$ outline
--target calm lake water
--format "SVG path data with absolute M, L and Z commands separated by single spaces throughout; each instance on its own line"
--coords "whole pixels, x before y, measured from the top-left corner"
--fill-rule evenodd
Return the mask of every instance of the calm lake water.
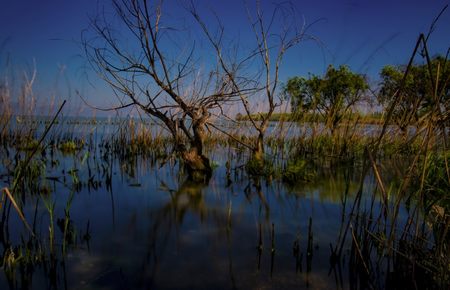
M 61 117 L 54 125 L 52 131 L 57 133 L 64 132 L 71 136 L 87 136 L 92 134 L 96 138 L 100 138 L 117 134 L 118 128 L 126 126 L 129 129 L 133 128 L 137 131 L 144 127 L 153 135 L 168 135 L 168 131 L 154 121 L 149 119 L 142 119 L 126 117 L 124 118 L 108 118 L 104 117 L 96 118 L 66 117 Z M 266 134 L 267 137 L 282 137 L 309 136 L 314 132 L 317 134 L 325 130 L 323 123 L 310 123 L 284 122 L 270 122 Z M 225 132 L 245 135 L 255 135 L 256 132 L 249 121 L 241 121 L 237 122 L 222 120 L 214 123 Z M 31 127 L 35 128 L 38 134 L 43 132 L 45 128 L 51 121 L 51 117 L 40 117 L 31 119 L 26 117 L 16 117 L 11 120 L 11 128 L 21 127 L 26 128 Z M 352 124 L 345 124 L 341 127 L 347 127 L 348 134 L 356 133 L 366 136 L 377 136 L 381 132 L 382 126 L 375 124 L 359 124 L 355 126 Z M 394 134 L 398 134 L 398 128 L 395 126 L 387 126 L 387 133 Z M 408 129 L 409 134 L 414 134 L 417 130 L 411 125 Z M 221 133 L 211 128 L 210 128 L 213 133 Z
M 46 193 L 40 195 L 35 192 L 22 197 L 25 217 L 38 237 L 39 242 L 33 242 L 34 254 L 21 258 L 30 260 L 26 267 L 0 270 L 0 289 L 271 289 L 350 289 L 351 282 L 348 271 L 349 235 L 344 243 L 342 265 L 332 267 L 330 263 L 331 247 L 335 248 L 343 226 L 342 215 L 348 215 L 358 188 L 361 176 L 360 165 L 350 169 L 345 167 L 319 168 L 315 181 L 287 185 L 277 179 L 249 179 L 242 168 L 245 161 L 229 148 L 211 148 L 209 154 L 216 168 L 209 184 L 195 184 L 185 181 L 175 160 L 163 162 L 141 157 L 119 158 L 102 147 L 87 148 L 70 155 L 48 149 L 39 186 L 46 189 Z M 9 251 L 27 248 L 31 236 L 12 207 L 8 210 L 2 203 L 2 230 L 0 253 L 5 260 Z M 369 207 L 376 181 L 370 172 L 364 179 L 362 207 Z M 11 186 L 12 178 L 2 166 L 1 171 L 0 187 Z M 3 149 L 2 156 L 4 167 L 10 160 Z M 55 213 L 51 217 L 49 209 L 53 204 Z M 231 161 L 231 170 L 227 170 L 226 160 Z

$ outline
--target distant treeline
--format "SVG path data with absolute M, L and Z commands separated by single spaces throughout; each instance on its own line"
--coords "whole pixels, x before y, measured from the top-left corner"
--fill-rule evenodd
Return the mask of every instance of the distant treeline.
M 269 121 L 279 122 L 283 121 L 292 122 L 326 122 L 325 116 L 318 113 L 306 113 L 302 114 L 294 113 L 273 113 L 270 117 Z M 364 124 L 383 124 L 383 114 L 380 112 L 375 112 L 367 113 L 351 112 L 353 113 L 348 113 L 343 116 L 341 122 L 356 122 Z M 252 114 L 251 116 L 253 120 L 259 121 L 266 117 L 268 113 L 259 113 L 257 114 Z M 236 121 L 248 121 L 251 119 L 246 115 L 238 113 L 236 116 Z

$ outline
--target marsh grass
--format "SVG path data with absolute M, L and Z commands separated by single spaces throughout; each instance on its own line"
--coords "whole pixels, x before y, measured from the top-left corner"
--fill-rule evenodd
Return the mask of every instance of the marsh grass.
M 448 76 L 432 70 L 427 48 L 427 38 L 421 34 L 404 74 L 403 81 L 393 97 L 393 101 L 387 111 L 382 129 L 378 137 L 365 151 L 366 161 L 364 165 L 366 175 L 370 167 L 375 175 L 379 189 L 372 194 L 372 203 L 366 204 L 361 202 L 362 181 L 358 196 L 353 205 L 345 232 L 350 228 L 351 238 L 350 270 L 356 288 L 423 289 L 447 289 L 450 284 L 450 258 L 449 243 L 450 212 L 448 204 L 449 183 L 450 179 L 448 161 L 446 112 L 442 112 L 442 104 L 445 100 L 447 92 L 440 90 L 440 84 L 448 84 Z M 419 55 L 419 47 L 429 69 L 428 80 L 431 88 L 428 92 L 432 103 L 428 105 L 429 110 L 424 114 L 418 127 L 409 135 L 401 135 L 392 142 L 393 138 L 386 133 L 393 112 L 403 96 L 403 85 L 415 57 Z M 399 182 L 393 186 L 386 182 L 385 173 L 378 157 L 392 154 L 409 156 L 409 165 L 399 169 Z M 378 212 L 373 206 L 378 202 L 382 209 Z M 406 215 L 401 213 L 403 205 L 406 205 Z M 447 66 L 446 58 L 441 66 Z
M 84 145 L 84 141 L 82 140 L 69 140 L 61 142 L 58 146 L 58 149 L 67 154 L 73 153 L 77 151 L 81 150 Z

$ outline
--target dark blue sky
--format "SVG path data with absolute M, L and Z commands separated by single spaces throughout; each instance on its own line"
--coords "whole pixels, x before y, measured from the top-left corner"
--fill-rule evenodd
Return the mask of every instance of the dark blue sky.
M 292 0 L 298 14 L 308 25 L 320 19 L 308 32 L 318 38 L 322 45 L 312 42 L 301 44 L 286 56 L 281 76 L 283 80 L 295 75 L 305 75 L 309 72 L 317 74 L 322 74 L 328 64 L 347 64 L 355 71 L 368 74 L 371 79 L 375 80 L 382 65 L 405 63 L 410 55 L 419 33 L 427 32 L 432 21 L 449 1 L 437 0 L 420 1 L 416 0 L 338 0 L 314 1 Z M 16 72 L 33 66 L 34 61 L 38 74 L 36 91 L 40 94 L 51 91 L 61 95 L 67 95 L 77 89 L 88 95 L 96 95 L 100 97 L 108 93 L 92 74 L 86 81 L 85 61 L 79 44 L 82 30 L 88 26 L 88 15 L 94 16 L 98 7 L 104 7 L 110 1 L 104 0 L 17 0 L 11 1 L 3 0 L 0 11 L 0 69 L 5 67 L 5 58 L 9 55 Z M 199 0 L 195 1 L 201 9 L 207 6 L 216 12 L 223 23 L 229 37 L 248 38 L 248 22 L 240 0 L 216 1 Z M 429 43 L 431 54 L 445 53 L 450 44 L 450 7 L 439 21 Z M 166 0 L 166 9 L 173 13 L 172 17 L 184 17 L 175 9 L 171 11 L 170 6 L 179 1 L 173 0 Z M 264 8 L 270 9 L 270 4 L 277 1 L 261 0 Z

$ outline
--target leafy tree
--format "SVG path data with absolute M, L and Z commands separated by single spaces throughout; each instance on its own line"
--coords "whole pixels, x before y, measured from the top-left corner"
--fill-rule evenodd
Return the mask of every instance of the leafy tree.
M 378 97 L 381 104 L 386 108 L 391 107 L 396 91 L 399 90 L 400 98 L 393 111 L 392 119 L 404 132 L 408 125 L 413 125 L 418 123 L 421 117 L 425 116 L 433 107 L 435 101 L 439 102 L 443 111 L 447 113 L 450 109 L 450 67 L 446 59 L 439 55 L 431 60 L 429 64 L 418 64 L 411 66 L 405 77 L 406 65 L 395 66 L 389 65 L 384 67 L 380 73 L 381 79 L 380 89 Z M 404 79 L 404 83 L 402 87 L 402 79 Z
M 314 93 L 310 90 L 311 88 L 312 81 L 308 81 L 306 78 L 295 76 L 297 77 L 290 78 L 284 87 L 284 94 L 286 98 L 291 100 L 292 111 L 295 113 L 300 113 L 305 112 L 311 110 L 313 105 L 314 99 Z M 307 82 L 310 84 L 308 86 Z
M 333 132 L 336 128 L 342 119 L 364 96 L 368 88 L 367 80 L 364 76 L 354 73 L 346 66 L 341 66 L 337 69 L 330 65 L 323 77 L 312 75 L 307 79 L 300 77 L 295 77 L 290 79 L 285 86 L 284 91 L 286 96 L 291 99 L 292 109 L 294 113 L 301 114 L 308 112 L 318 113 L 324 118 L 326 126 Z

